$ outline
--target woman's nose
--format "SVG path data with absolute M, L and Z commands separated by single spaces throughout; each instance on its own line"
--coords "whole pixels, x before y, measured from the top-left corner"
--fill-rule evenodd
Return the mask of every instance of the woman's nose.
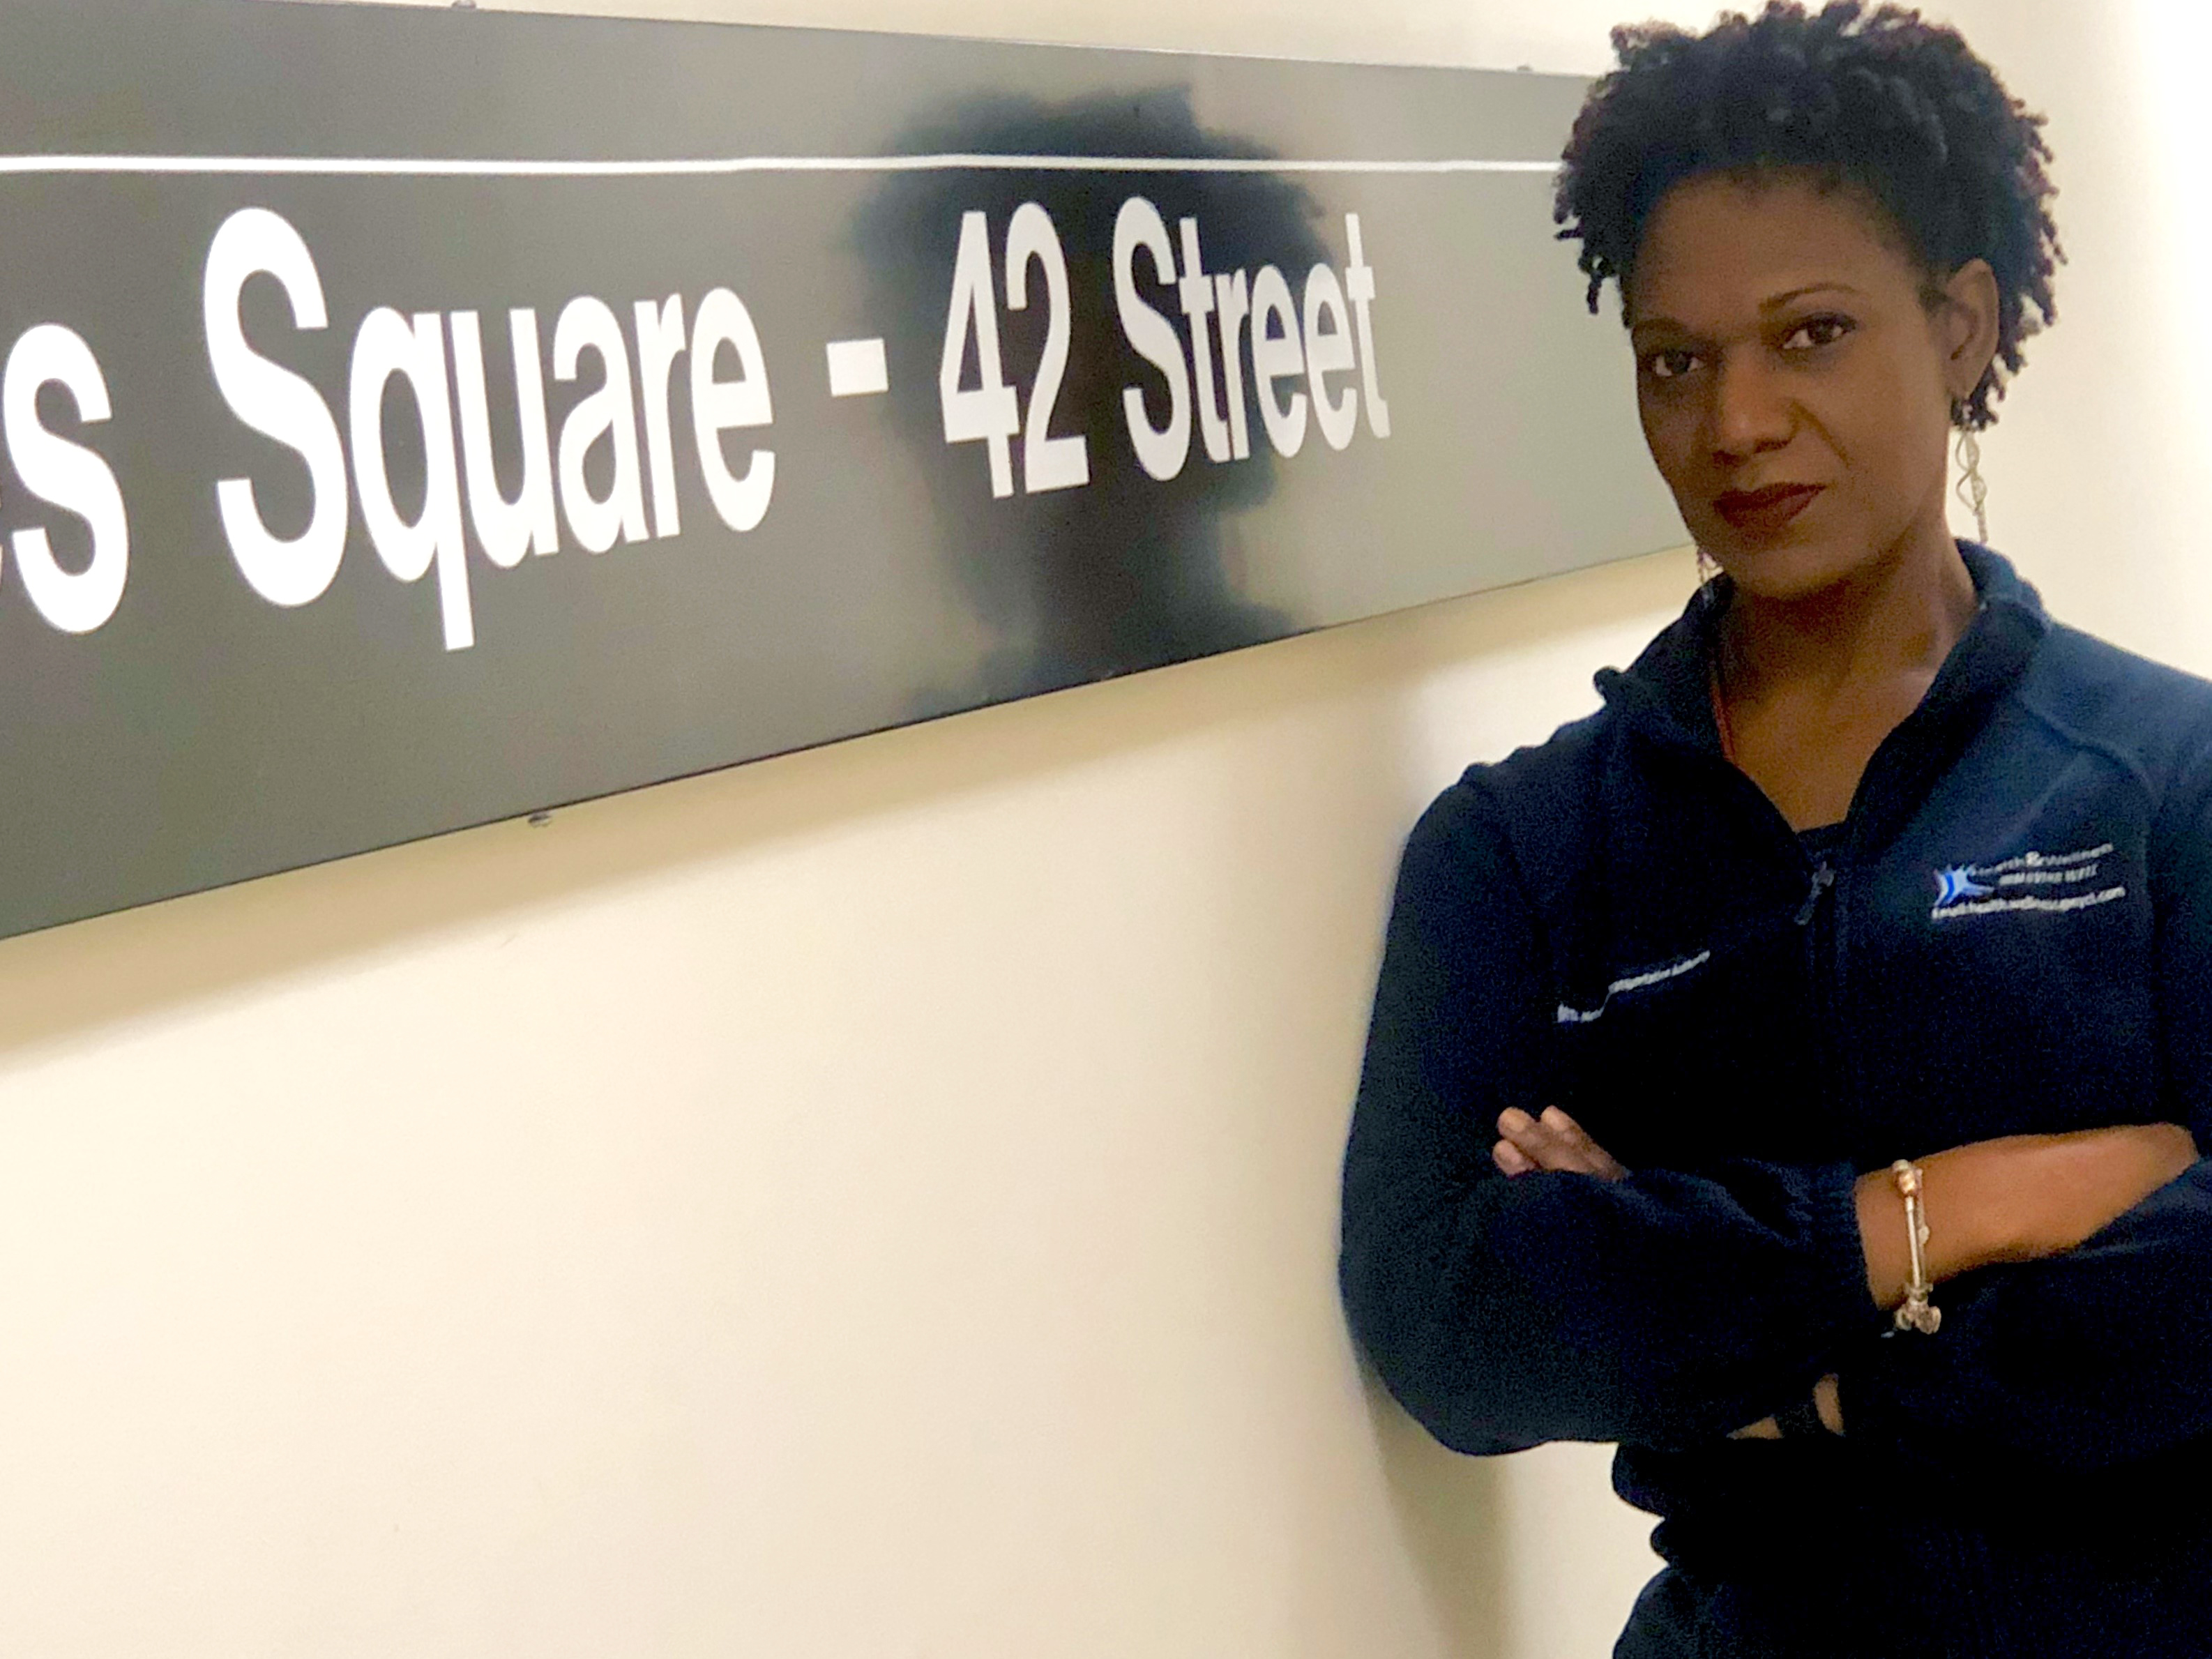
M 1722 359 L 1712 383 L 1712 402 L 1710 412 L 1710 447 L 1716 460 L 1730 465 L 1739 464 L 1760 453 L 1786 446 L 1795 428 L 1791 405 L 1770 367 L 1750 356 L 1730 354 Z

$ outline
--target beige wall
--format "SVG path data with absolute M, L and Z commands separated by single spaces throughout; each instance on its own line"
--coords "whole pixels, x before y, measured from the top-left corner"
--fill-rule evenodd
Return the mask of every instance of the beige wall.
M 1601 1655 L 1650 1560 L 1590 1448 L 1475 1464 L 1438 1452 L 1358 1380 L 1333 1302 L 1334 1176 L 1392 856 L 1411 815 L 1452 774 L 1590 707 L 1589 670 L 1624 657 L 1680 602 L 1691 574 L 1678 556 L 1565 579 L 854 744 L 184 901 L 0 946 L 0 1653 L 76 1656 L 774 1656 L 791 1659 L 1238 1659 Z M 2166 71 L 2184 8 L 1985 0 L 1956 9 L 2026 94 L 2051 109 L 2068 189 L 2066 312 L 1990 446 L 1994 532 L 2070 612 L 2121 638 L 2212 665 L 2212 584 L 2191 530 L 2208 453 L 2195 366 L 2203 336 L 2157 208 L 2196 111 Z M 1577 0 L 1138 0 L 1037 9 L 1010 0 L 641 0 L 626 9 L 1183 47 L 1595 69 L 1613 8 Z

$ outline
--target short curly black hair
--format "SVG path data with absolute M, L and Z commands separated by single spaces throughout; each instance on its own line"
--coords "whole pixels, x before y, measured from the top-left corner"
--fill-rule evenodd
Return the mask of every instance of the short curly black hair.
M 1770 0 L 1756 18 L 1726 13 L 1702 36 L 1661 23 L 1615 27 L 1611 37 L 1620 66 L 1595 83 L 1565 151 L 1553 214 L 1563 240 L 1578 240 L 1593 313 L 1607 278 L 1626 283 L 1649 216 L 1668 189 L 1695 174 L 1800 168 L 1867 191 L 1887 210 L 1933 283 L 1978 256 L 1991 265 L 2001 298 L 1996 358 L 1973 392 L 1953 410 L 1954 422 L 1970 431 L 1990 426 L 2006 380 L 2022 366 L 2022 341 L 2055 318 L 2051 277 L 2063 255 L 2048 206 L 2054 193 L 2041 116 L 2027 111 L 1954 29 L 1929 22 L 1905 6 L 1833 0 L 1812 15 L 1796 0 Z

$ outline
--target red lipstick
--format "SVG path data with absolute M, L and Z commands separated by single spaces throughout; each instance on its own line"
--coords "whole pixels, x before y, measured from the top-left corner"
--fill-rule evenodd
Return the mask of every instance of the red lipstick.
M 1825 488 L 1820 485 L 1778 483 L 1748 491 L 1730 490 L 1715 498 L 1716 509 L 1736 532 L 1753 540 L 1768 540 L 1779 534 Z

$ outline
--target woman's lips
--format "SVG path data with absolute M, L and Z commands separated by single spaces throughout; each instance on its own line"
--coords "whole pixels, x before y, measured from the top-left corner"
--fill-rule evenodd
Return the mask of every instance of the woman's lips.
M 1755 490 L 1725 492 L 1715 499 L 1715 508 L 1736 532 L 1753 539 L 1768 539 L 1780 533 L 1823 489 L 1823 486 L 1806 484 L 1775 484 Z

